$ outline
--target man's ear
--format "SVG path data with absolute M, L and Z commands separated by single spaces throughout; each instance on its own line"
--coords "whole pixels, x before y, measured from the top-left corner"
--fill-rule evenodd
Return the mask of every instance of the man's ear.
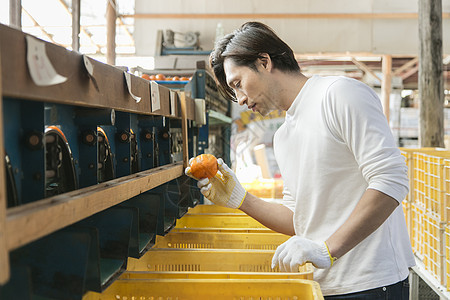
M 267 53 L 260 53 L 259 55 L 258 62 L 263 68 L 270 72 L 271 71 L 273 67 L 271 58 L 269 54 Z

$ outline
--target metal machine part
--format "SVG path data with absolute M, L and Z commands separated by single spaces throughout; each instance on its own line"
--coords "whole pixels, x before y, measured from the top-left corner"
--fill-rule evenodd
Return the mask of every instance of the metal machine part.
M 131 157 L 131 173 L 136 173 L 140 171 L 139 158 L 139 152 L 137 139 L 136 135 L 132 129 L 130 129 L 130 137 Z
M 61 129 L 56 126 L 48 126 L 45 130 L 44 138 L 45 142 L 46 163 L 45 182 L 45 197 L 49 197 L 71 191 L 78 188 L 74 162 L 71 150 L 67 140 Z
M 200 49 L 199 41 L 199 37 L 200 33 L 198 32 L 187 32 L 183 33 L 179 32 L 174 32 L 173 30 L 167 29 L 165 33 L 165 39 L 163 45 L 167 48 L 174 48 L 178 46 L 176 45 L 180 45 L 177 47 L 193 47 L 197 50 L 198 49 Z
M 110 145 L 108 139 L 107 135 L 102 127 L 97 127 L 98 152 L 98 181 L 99 183 L 111 180 L 115 177 L 114 174 L 114 169 L 112 153 Z
M 11 163 L 9 156 L 5 153 L 6 184 L 7 194 L 7 206 L 8 208 L 16 206 L 20 204 L 19 201 L 15 182 L 13 169 Z
M 183 139 L 182 132 L 181 128 L 170 128 L 170 135 L 172 140 L 171 143 L 171 158 L 173 163 L 178 162 L 183 160 Z

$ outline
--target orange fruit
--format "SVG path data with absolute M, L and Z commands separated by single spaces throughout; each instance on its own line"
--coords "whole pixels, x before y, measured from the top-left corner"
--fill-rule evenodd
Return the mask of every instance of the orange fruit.
M 179 76 L 175 76 L 171 79 L 174 81 L 179 81 L 180 79 L 180 77 Z
M 150 75 L 149 77 L 151 78 L 148 80 L 154 80 L 152 81 L 156 80 L 156 76 L 154 75 Z
M 167 80 L 166 79 L 165 75 L 161 74 L 157 74 L 156 76 L 156 80 L 161 81 Z
M 150 80 L 150 76 L 147 74 L 142 74 L 142 76 L 141 77 L 147 80 Z
M 187 81 L 190 79 L 186 77 L 181 77 L 180 80 L 183 81 Z
M 194 160 L 192 161 L 190 166 L 191 174 L 195 177 L 199 179 L 206 178 L 210 178 L 214 177 L 218 170 L 217 160 L 214 155 L 208 154 L 201 154 L 194 158 Z

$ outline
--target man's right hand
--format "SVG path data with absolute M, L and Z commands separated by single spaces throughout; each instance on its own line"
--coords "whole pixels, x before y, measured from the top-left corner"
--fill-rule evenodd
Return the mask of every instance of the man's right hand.
M 197 186 L 199 187 L 202 194 L 209 200 L 218 205 L 233 208 L 239 208 L 242 204 L 247 193 L 246 191 L 239 182 L 235 173 L 225 164 L 220 157 L 218 160 L 218 168 L 219 172 L 213 177 L 211 179 L 205 178 L 200 179 L 193 176 L 190 171 L 190 166 L 185 169 L 185 174 L 190 177 L 198 180 Z M 192 160 L 191 158 L 189 165 L 191 164 Z

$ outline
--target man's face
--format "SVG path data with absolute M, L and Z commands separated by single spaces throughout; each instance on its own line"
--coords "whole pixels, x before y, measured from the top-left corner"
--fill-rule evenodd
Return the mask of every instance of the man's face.
M 257 71 L 247 66 L 237 66 L 231 58 L 225 58 L 224 63 L 224 71 L 226 76 L 227 84 L 234 90 L 237 100 L 240 105 L 246 105 L 250 109 L 258 112 L 263 116 L 278 108 L 276 105 L 275 89 L 274 89 L 272 80 L 270 80 L 270 73 L 258 59 L 256 65 Z

